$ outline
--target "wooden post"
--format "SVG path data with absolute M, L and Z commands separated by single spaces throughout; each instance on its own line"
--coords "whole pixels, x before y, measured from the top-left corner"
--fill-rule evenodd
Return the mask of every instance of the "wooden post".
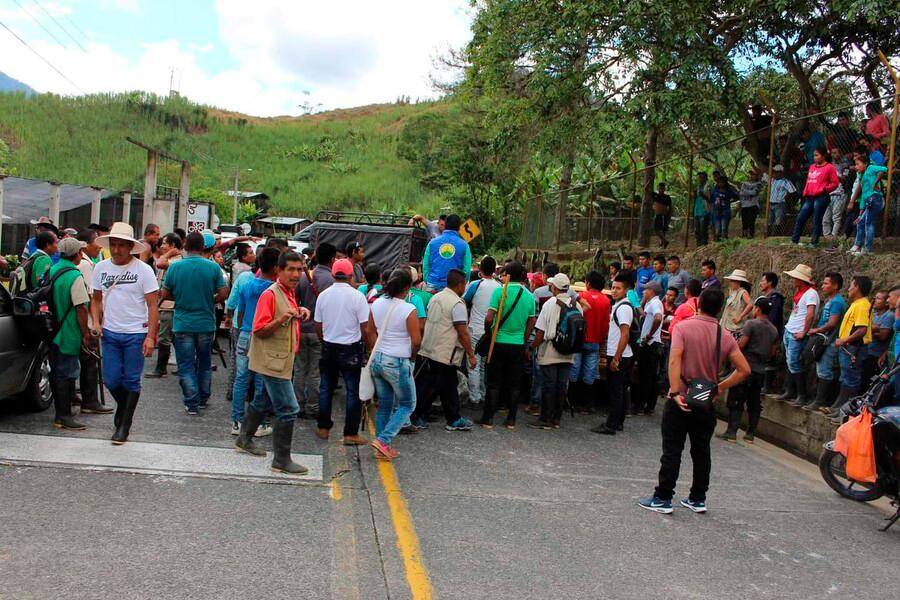
M 158 157 L 156 151 L 147 149 L 147 165 L 145 174 L 143 204 L 143 212 L 141 230 L 151 223 L 152 223 L 157 182 L 157 169 Z
M 520 242 L 520 246 L 524 249 L 528 247 L 525 242 L 526 240 L 526 235 L 528 218 L 529 206 L 530 203 L 529 198 L 525 197 L 523 200 L 522 213 L 523 211 L 522 224 L 521 237 Z
M 55 182 L 50 182 L 51 186 L 48 215 L 52 222 L 58 226 L 60 225 L 59 221 L 60 211 L 60 184 Z
M 773 107 L 769 106 L 769 109 L 772 114 L 772 120 L 770 128 L 770 140 L 769 155 L 768 176 L 767 195 L 765 199 L 766 204 L 765 209 L 765 220 L 763 230 L 763 237 L 768 238 L 768 232 L 771 207 L 771 196 L 773 181 L 775 130 L 777 116 Z
M 4 196 L 4 182 L 6 175 L 0 173 L 0 248 L 2 248 L 3 218 Z
M 102 188 L 94 186 L 91 186 L 93 193 L 91 205 L 90 218 L 90 223 L 100 223 L 101 199 L 101 192 Z
M 191 166 L 189 162 L 183 160 L 182 164 L 179 191 L 179 197 L 178 208 L 177 227 L 186 230 L 187 226 L 187 216 L 190 192 L 191 174 Z
M 637 173 L 636 162 L 632 154 L 629 151 L 629 159 L 631 160 L 633 173 L 631 193 L 629 197 L 630 212 L 629 221 L 629 242 L 628 247 L 630 251 L 633 241 L 634 219 L 634 197 L 636 193 L 637 185 Z
M 542 229 L 543 225 L 543 194 L 538 195 L 537 226 L 536 245 L 537 249 L 543 250 L 543 233 Z
M 130 224 L 130 219 L 132 196 L 132 192 L 129 190 L 124 190 L 122 193 L 122 212 L 121 221 Z
M 588 226 L 588 244 L 587 249 L 589 253 L 592 245 L 592 236 L 593 232 L 592 228 L 593 222 L 593 205 L 595 197 L 595 192 L 594 181 L 591 182 L 589 197 Z
M 892 182 L 895 160 L 895 150 L 897 138 L 898 122 L 898 112 L 900 112 L 900 78 L 883 53 L 879 50 L 878 52 L 879 58 L 888 70 L 895 87 L 894 93 L 889 154 L 888 161 L 887 181 L 886 185 L 883 215 L 884 220 L 882 236 L 887 238 L 890 218 L 890 214 L 889 210 L 890 206 Z
M 694 155 L 692 151 L 689 157 L 688 167 L 687 182 L 686 209 L 685 220 L 684 246 L 686 251 L 689 243 L 689 236 L 691 220 L 692 220 L 693 204 L 692 198 L 693 194 L 693 183 L 692 185 L 693 169 Z

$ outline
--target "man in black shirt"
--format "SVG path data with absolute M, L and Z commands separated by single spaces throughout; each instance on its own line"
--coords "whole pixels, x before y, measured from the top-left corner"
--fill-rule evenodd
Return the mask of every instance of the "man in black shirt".
M 666 183 L 660 183 L 658 187 L 658 192 L 653 194 L 653 207 L 655 215 L 654 222 L 654 229 L 664 249 L 669 243 L 666 236 L 671 218 L 672 204 L 672 199 L 666 192 Z

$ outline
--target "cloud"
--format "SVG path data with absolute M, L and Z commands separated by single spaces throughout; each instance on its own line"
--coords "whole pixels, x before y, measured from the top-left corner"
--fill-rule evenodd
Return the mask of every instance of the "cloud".
M 102 8 L 111 9 L 132 13 L 139 13 L 141 9 L 139 0 L 101 0 L 100 4 Z

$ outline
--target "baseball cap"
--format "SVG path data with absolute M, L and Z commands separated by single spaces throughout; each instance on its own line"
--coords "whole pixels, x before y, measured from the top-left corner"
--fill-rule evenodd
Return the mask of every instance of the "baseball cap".
M 348 244 L 346 251 L 347 256 L 351 256 L 356 250 L 363 247 L 362 244 L 357 241 L 353 241 Z
M 348 278 L 352 276 L 353 272 L 353 263 L 348 259 L 339 259 L 334 262 L 332 268 L 332 275 L 335 277 L 339 277 Z
M 549 283 L 558 289 L 562 291 L 568 290 L 570 283 L 570 279 L 566 274 L 562 273 L 558 273 L 549 279 Z
M 760 296 L 754 301 L 754 306 L 770 310 L 772 305 L 771 301 L 768 297 L 764 296 Z
M 210 249 L 214 247 L 216 243 L 215 235 L 210 231 L 202 233 L 204 242 L 204 249 Z
M 642 285 L 643 289 L 648 289 L 652 291 L 657 295 L 662 292 L 662 286 L 658 281 L 654 280 L 650 280 Z
M 72 237 L 68 237 L 61 240 L 58 245 L 58 250 L 61 256 L 68 257 L 73 257 L 77 255 L 80 250 L 84 248 L 87 244 Z

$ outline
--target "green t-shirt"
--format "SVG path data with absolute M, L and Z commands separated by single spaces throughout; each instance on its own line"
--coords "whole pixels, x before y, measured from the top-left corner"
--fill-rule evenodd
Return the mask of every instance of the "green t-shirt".
M 70 261 L 62 258 L 50 268 L 49 277 L 54 277 L 57 273 L 69 269 L 54 282 L 52 292 L 54 313 L 57 319 L 65 319 L 53 341 L 59 348 L 62 354 L 70 356 L 76 356 L 80 354 L 82 342 L 82 333 L 77 318 L 77 314 L 74 306 L 86 304 L 90 301 L 81 271 Z
M 503 291 L 502 287 L 495 289 L 491 296 L 489 308 L 495 311 L 495 319 L 503 319 L 508 313 L 509 315 L 497 334 L 496 343 L 512 344 L 521 345 L 525 343 L 525 331 L 528 320 L 536 315 L 536 305 L 533 295 L 519 283 L 512 283 L 508 287 L 502 315 L 497 315 L 501 296 Z M 521 296 L 513 309 L 513 304 L 520 291 L 522 292 Z M 513 312 L 509 313 L 512 307 Z
M 44 275 L 51 267 L 53 265 L 51 257 L 42 251 L 38 251 L 34 256 L 34 260 L 32 264 L 31 279 L 30 285 L 32 289 L 36 288 Z
M 214 296 L 218 290 L 226 285 L 221 268 L 214 262 L 196 254 L 190 254 L 170 264 L 165 276 L 162 287 L 170 291 L 176 300 L 173 319 L 173 333 L 207 333 L 216 331 L 215 306 Z
M 410 293 L 413 296 L 418 297 L 421 301 L 423 307 L 427 310 L 428 305 L 433 295 L 427 291 L 416 288 L 411 288 Z

